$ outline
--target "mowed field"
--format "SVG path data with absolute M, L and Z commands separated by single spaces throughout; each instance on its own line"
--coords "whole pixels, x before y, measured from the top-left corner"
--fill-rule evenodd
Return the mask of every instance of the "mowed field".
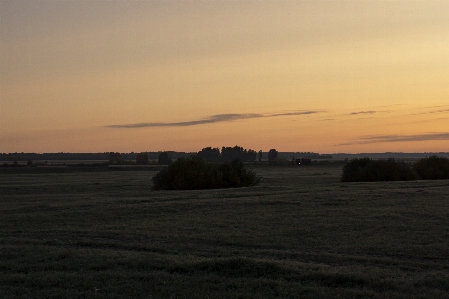
M 432 181 L 345 183 L 340 182 L 342 163 L 302 167 L 284 166 L 258 166 L 253 169 L 262 179 L 260 185 L 248 188 L 192 191 L 151 191 L 151 178 L 157 171 L 152 169 L 116 171 L 101 169 L 72 170 L 68 169 L 42 170 L 38 168 L 0 169 L 0 298 L 433 298 L 449 298 L 449 180 Z

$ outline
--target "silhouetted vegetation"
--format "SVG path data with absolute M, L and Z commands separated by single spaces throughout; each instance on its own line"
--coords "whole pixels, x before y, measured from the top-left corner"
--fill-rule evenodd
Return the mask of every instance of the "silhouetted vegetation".
M 437 179 L 449 179 L 449 158 L 432 156 L 427 158 L 423 158 L 411 165 L 404 162 L 396 161 L 392 158 L 385 160 L 373 160 L 367 157 L 358 159 L 353 159 L 344 166 L 341 181 L 346 182 L 381 181 L 404 181 L 422 179 L 420 180 Z
M 275 149 L 270 149 L 270 151 L 268 153 L 268 161 L 272 162 L 276 161 L 276 160 L 278 156 L 278 151 Z
M 444 157 L 439 157 L 433 154 L 433 156 L 426 158 L 421 159 L 415 163 L 414 162 L 413 168 L 421 179 L 449 179 L 449 159 Z
M 214 164 L 208 163 L 200 157 L 196 156 L 189 158 L 180 158 L 165 169 L 156 174 L 152 179 L 154 184 L 153 189 L 158 190 L 184 190 L 207 189 L 229 188 L 238 187 L 245 187 L 255 185 L 259 183 L 259 179 L 254 172 L 246 170 L 242 162 L 238 158 L 230 162 L 226 162 L 222 164 Z
M 218 148 L 214 148 L 208 147 L 203 149 L 197 153 L 197 156 L 203 159 L 208 162 L 219 162 L 222 160 L 221 157 L 220 149 Z
M 221 152 L 219 148 L 214 148 L 208 147 L 203 149 L 196 154 L 207 162 L 213 162 L 215 163 L 220 162 L 231 161 L 235 159 L 238 159 L 244 162 L 249 161 L 255 161 L 257 157 L 257 152 L 251 149 L 248 150 L 236 145 L 237 146 L 231 147 L 222 147 Z
M 257 156 L 257 153 L 253 150 L 249 149 L 249 150 L 244 149 L 243 147 L 235 146 L 233 147 L 222 147 L 221 156 L 222 154 L 222 159 L 225 161 L 231 161 L 235 159 L 238 159 L 242 161 L 255 161 Z
M 355 159 L 352 160 L 344 166 L 341 181 L 346 182 L 380 181 L 404 181 L 417 179 L 417 175 L 412 169 L 410 165 L 404 162 L 399 162 L 392 158 L 385 160 L 374 160 L 367 158 Z

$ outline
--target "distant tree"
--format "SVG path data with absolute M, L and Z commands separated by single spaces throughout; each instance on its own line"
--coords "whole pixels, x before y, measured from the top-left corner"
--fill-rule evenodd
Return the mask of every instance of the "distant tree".
M 245 161 L 256 161 L 257 156 L 257 152 L 253 150 L 249 149 L 247 152 Z
M 148 164 L 148 154 L 143 152 L 136 155 L 136 164 L 139 165 L 144 165 Z
M 268 160 L 271 162 L 276 161 L 276 160 L 278 156 L 278 151 L 275 149 L 270 149 L 268 153 Z
M 237 146 L 231 147 L 222 147 L 222 153 L 221 151 L 222 159 L 225 161 L 230 161 L 234 159 L 238 159 L 242 160 L 242 153 L 244 150 L 243 148 L 236 145 Z
M 248 149 L 250 150 L 247 150 L 242 147 L 235 145 L 237 146 L 231 147 L 222 147 L 222 149 L 221 156 L 223 161 L 231 161 L 235 159 L 238 159 L 242 161 L 255 161 L 257 156 L 257 154 L 254 150 Z
M 263 153 L 261 149 L 258 153 L 258 159 L 260 163 L 262 161 Z
M 161 165 L 168 165 L 172 163 L 173 161 L 171 156 L 169 152 L 161 152 L 158 157 L 158 164 Z
M 197 153 L 197 156 L 203 159 L 207 162 L 219 162 L 221 161 L 221 157 L 219 148 L 214 148 L 208 147 L 203 149 Z

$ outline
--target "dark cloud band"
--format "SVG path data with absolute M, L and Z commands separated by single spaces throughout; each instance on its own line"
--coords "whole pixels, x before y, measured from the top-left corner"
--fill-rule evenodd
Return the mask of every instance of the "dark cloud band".
M 242 120 L 258 118 L 264 118 L 275 117 L 288 116 L 307 115 L 319 113 L 319 111 L 295 111 L 291 112 L 269 114 L 223 114 L 213 115 L 204 119 L 181 122 L 170 122 L 166 123 L 162 122 L 136 123 L 133 124 L 111 125 L 105 127 L 112 128 L 133 128 L 156 127 L 183 127 L 201 125 L 217 123 L 226 122 L 230 122 L 238 120 Z
M 431 133 L 411 135 L 386 135 L 368 136 L 360 138 L 358 141 L 350 143 L 340 144 L 341 145 L 365 144 L 378 143 L 385 143 L 406 142 L 429 141 L 449 140 L 449 132 L 444 132 L 442 133 Z
M 378 112 L 379 111 L 360 111 L 356 112 L 351 112 L 350 115 L 354 115 L 365 114 L 374 114 Z

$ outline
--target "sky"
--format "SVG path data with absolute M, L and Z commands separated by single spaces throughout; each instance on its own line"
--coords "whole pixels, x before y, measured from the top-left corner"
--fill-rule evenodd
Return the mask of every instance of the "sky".
M 25 152 L 131 152 L 172 150 L 194 152 L 206 147 L 239 146 L 257 151 L 275 148 L 279 151 L 337 153 L 388 152 L 449 152 L 449 0 L 404 1 L 315 1 L 166 1 L 150 0 L 134 1 L 102 0 L 96 1 L 0 0 L 0 153 Z

